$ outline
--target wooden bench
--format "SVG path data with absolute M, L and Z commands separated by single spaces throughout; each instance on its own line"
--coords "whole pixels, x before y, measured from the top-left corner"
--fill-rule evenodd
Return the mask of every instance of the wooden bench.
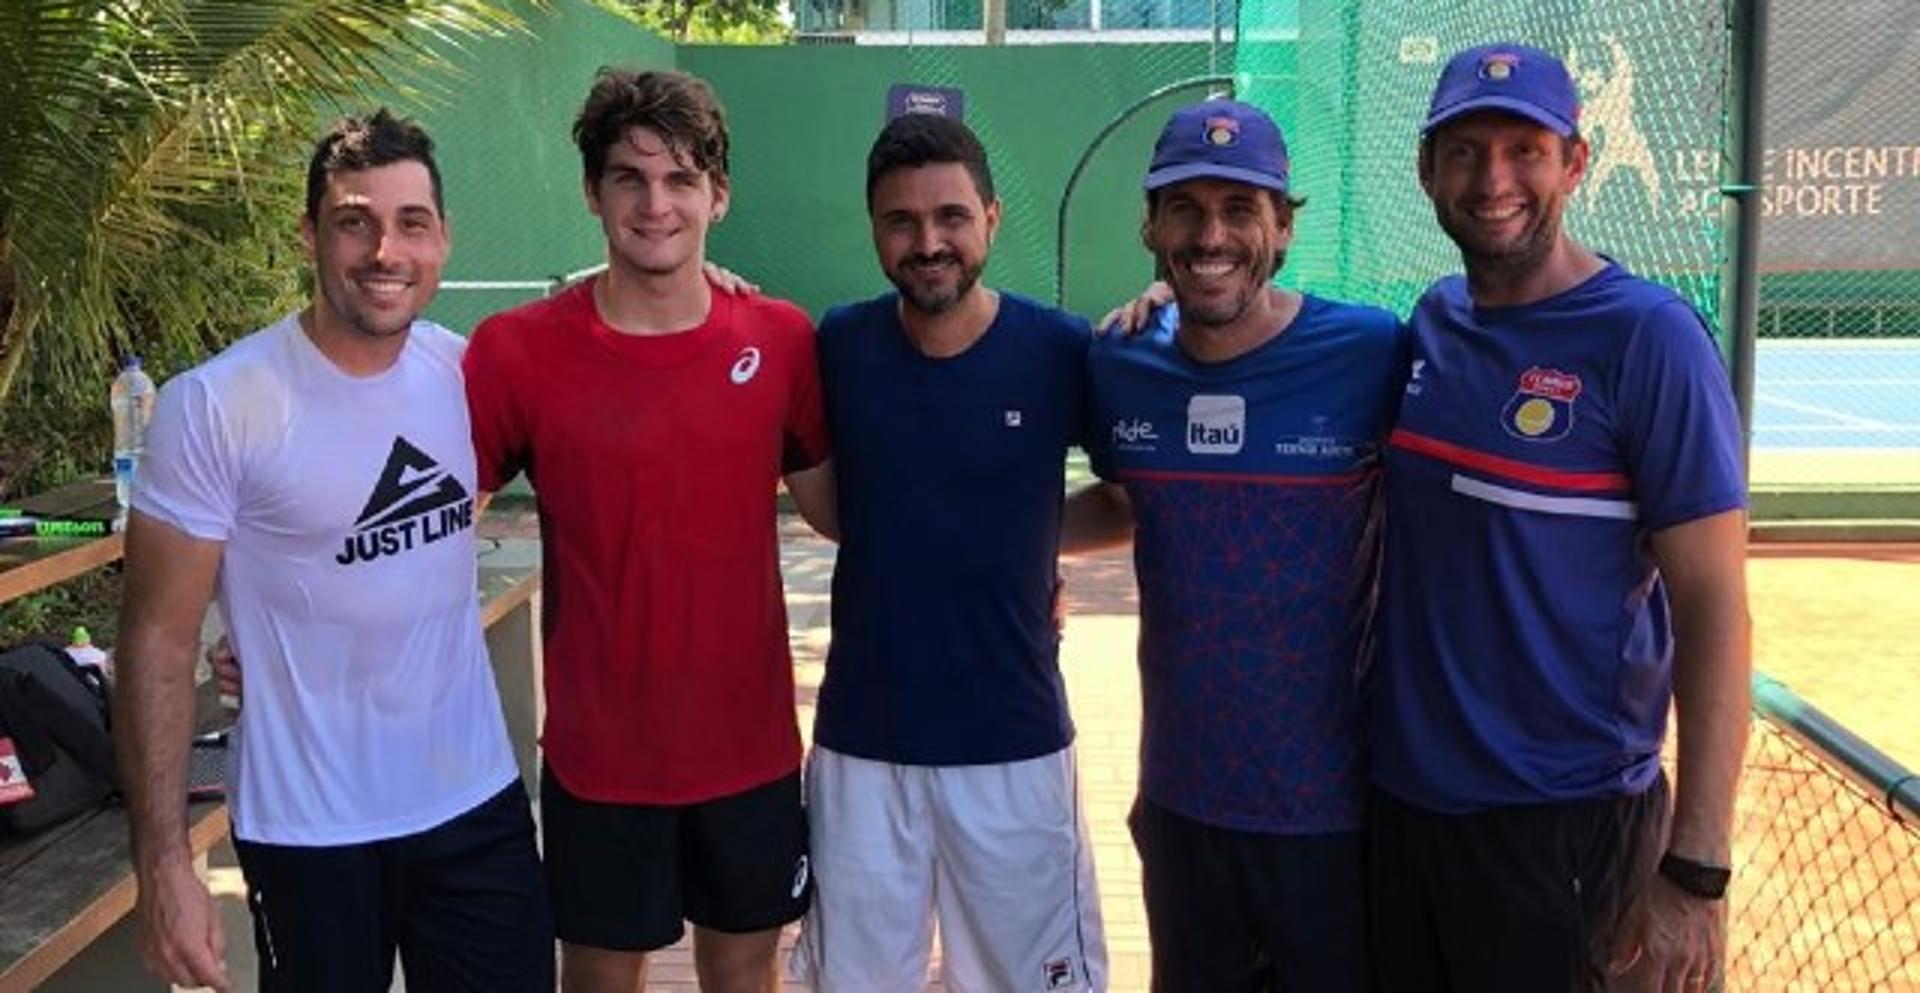
M 0 839 L 0 993 L 24 993 L 47 980 L 127 916 L 134 906 L 135 889 L 125 811 L 112 805 L 28 838 Z M 533 782 L 542 709 L 539 649 L 540 580 L 537 542 L 527 541 L 494 542 L 482 539 L 479 582 L 483 625 L 516 756 L 526 782 Z M 11 539 L 0 541 L 0 604 L 119 560 L 121 535 L 90 539 Z M 28 511 L 60 516 L 112 515 L 112 486 L 88 482 L 17 504 Z M 189 837 L 197 862 L 228 837 L 229 825 L 225 803 L 203 802 L 189 806 Z M 201 686 L 201 725 L 214 725 L 224 719 L 210 685 Z M 109 965 L 115 975 L 137 976 L 137 961 Z M 247 943 L 244 935 L 228 935 L 230 951 Z

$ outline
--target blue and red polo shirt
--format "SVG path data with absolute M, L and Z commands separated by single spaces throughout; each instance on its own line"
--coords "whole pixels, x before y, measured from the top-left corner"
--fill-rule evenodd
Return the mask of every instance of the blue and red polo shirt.
M 1739 419 L 1721 360 L 1699 315 L 1677 295 L 1610 262 L 1601 272 L 1561 294 L 1520 308 L 1477 307 L 1461 277 L 1442 280 L 1427 292 L 1411 314 L 1412 365 L 1386 458 L 1388 517 L 1372 716 L 1375 782 L 1404 801 L 1441 812 L 1628 795 L 1645 789 L 1656 776 L 1672 684 L 1673 637 L 1668 601 L 1646 539 L 1656 531 L 1746 505 Z

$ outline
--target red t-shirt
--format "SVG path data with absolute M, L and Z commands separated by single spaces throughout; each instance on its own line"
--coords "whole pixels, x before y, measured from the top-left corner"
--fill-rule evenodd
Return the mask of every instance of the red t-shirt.
M 714 292 L 707 322 L 686 332 L 657 336 L 622 335 L 600 320 L 588 282 L 488 319 L 474 332 L 464 360 L 481 489 L 492 492 L 526 470 L 536 492 L 542 529 L 546 720 L 542 741 L 549 766 L 569 792 L 602 803 L 685 804 L 737 793 L 778 779 L 798 768 L 800 749 L 777 544 L 775 499 L 778 476 L 818 464 L 828 454 L 812 328 L 803 311 L 783 301 Z

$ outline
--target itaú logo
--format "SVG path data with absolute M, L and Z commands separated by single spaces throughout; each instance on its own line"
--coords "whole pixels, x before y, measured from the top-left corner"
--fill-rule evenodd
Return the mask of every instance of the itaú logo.
M 1245 435 L 1245 400 L 1239 395 L 1194 395 L 1189 400 L 1186 437 L 1187 451 L 1196 454 L 1234 454 L 1242 451 Z
M 735 385 L 743 385 L 752 380 L 760 368 L 762 359 L 761 351 L 756 347 L 749 346 L 742 351 L 729 370 L 729 378 Z

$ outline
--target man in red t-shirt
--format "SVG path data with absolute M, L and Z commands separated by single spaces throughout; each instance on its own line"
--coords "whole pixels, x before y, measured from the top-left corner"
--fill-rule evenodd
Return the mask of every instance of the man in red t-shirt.
M 810 892 L 798 769 L 801 756 L 777 549 L 775 491 L 782 473 L 807 519 L 830 528 L 828 450 L 810 321 L 786 301 L 714 292 L 703 273 L 706 231 L 728 205 L 727 132 L 719 104 L 707 84 L 679 72 L 602 72 L 575 122 L 587 203 L 607 234 L 608 270 L 556 296 L 491 317 L 476 329 L 464 359 L 481 488 L 492 492 L 524 470 L 537 493 L 544 556 L 546 721 L 541 791 L 545 852 L 568 993 L 638 989 L 649 952 L 675 942 L 691 920 L 702 990 L 764 992 L 772 983 L 778 930 L 805 912 Z

